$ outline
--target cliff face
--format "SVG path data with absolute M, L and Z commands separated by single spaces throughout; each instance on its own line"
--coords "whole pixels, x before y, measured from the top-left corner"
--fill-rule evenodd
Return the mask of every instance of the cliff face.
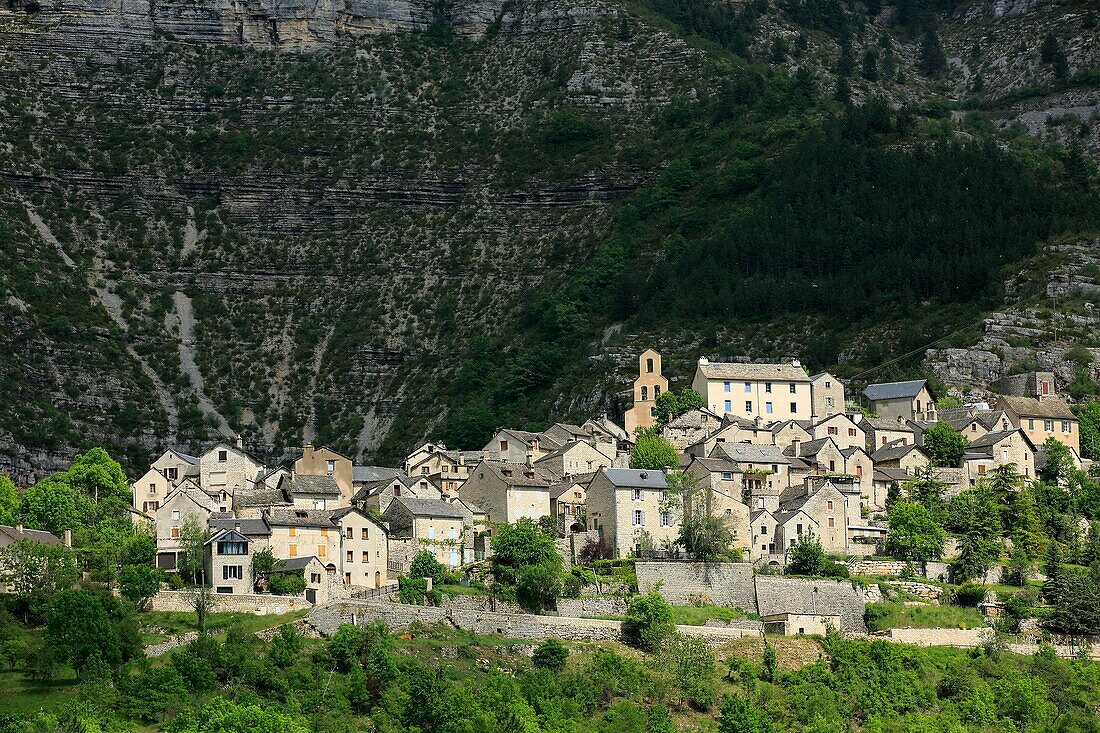
M 520 313 L 547 282 L 560 282 L 589 257 L 621 198 L 658 176 L 667 164 L 654 129 L 672 102 L 710 98 L 741 64 L 687 42 L 652 17 L 594 0 L 409 2 L 404 0 L 121 0 L 6 0 L 0 11 L 0 350 L 0 467 L 24 483 L 61 465 L 83 447 L 103 443 L 137 466 L 168 443 L 194 448 L 211 439 L 241 432 L 252 449 L 276 459 L 311 439 L 362 457 L 389 441 L 392 454 L 439 425 L 456 390 L 464 356 L 481 338 L 524 333 Z M 615 408 L 634 348 L 660 342 L 682 351 L 685 370 L 696 348 L 749 356 L 762 349 L 800 352 L 814 324 L 780 325 L 765 343 L 745 333 L 608 332 L 590 350 L 592 379 L 546 406 L 545 415 Z M 1006 46 L 1055 27 L 1078 39 L 1083 21 L 1059 3 L 1045 9 L 982 2 L 942 26 L 948 55 L 979 54 L 965 64 L 1016 70 L 1019 60 Z M 956 64 L 937 86 L 916 74 L 917 42 L 891 33 L 885 15 L 855 40 L 856 48 L 889 46 L 901 84 L 852 79 L 856 99 L 881 93 L 897 104 L 968 90 L 968 72 Z M 839 46 L 826 34 L 810 31 L 806 53 L 772 65 L 794 75 L 801 64 L 813 68 L 828 89 Z M 777 37 L 793 45 L 802 28 L 773 8 L 759 18 L 751 46 L 755 58 L 768 58 Z M 1098 49 L 1076 42 L 1065 44 L 1073 69 L 1089 68 Z M 1034 79 L 1020 72 L 985 75 L 999 94 Z M 1006 38 L 973 51 L 973 37 Z

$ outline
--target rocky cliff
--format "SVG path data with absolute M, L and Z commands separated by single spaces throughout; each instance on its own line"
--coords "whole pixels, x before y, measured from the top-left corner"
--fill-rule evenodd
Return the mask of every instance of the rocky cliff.
M 106 443 L 136 466 L 169 442 L 189 447 L 240 431 L 255 451 L 276 459 L 312 439 L 359 456 L 398 454 L 445 421 L 467 353 L 483 339 L 507 351 L 510 335 L 523 336 L 531 300 L 565 282 L 590 257 L 623 197 L 658 177 L 668 162 L 656 128 L 670 106 L 720 95 L 743 74 L 745 63 L 644 6 L 589 0 L 494 2 L 210 0 L 8 0 L 0 16 L 0 235 L 2 240 L 0 468 L 27 482 L 91 443 Z M 853 79 L 856 100 L 882 94 L 898 105 L 966 95 L 979 65 L 990 97 L 1051 82 L 1048 69 L 1013 49 L 1057 28 L 1074 72 L 1096 66 L 1097 45 L 1082 42 L 1087 20 L 1075 4 L 977 3 L 944 20 L 940 31 L 952 67 L 936 84 L 917 73 L 919 42 L 878 17 L 854 39 L 855 49 L 888 48 L 897 80 Z M 582 374 L 540 416 L 616 408 L 635 346 L 661 341 L 687 355 L 701 346 L 744 355 L 804 350 L 813 323 L 778 324 L 768 340 L 749 333 L 677 333 L 600 323 Z M 840 45 L 826 32 L 810 29 L 764 3 L 747 50 L 770 75 L 811 67 L 829 89 Z M 1096 90 L 1080 84 L 996 112 L 1006 130 L 1019 118 L 1035 136 L 1072 133 L 1042 111 L 1053 105 L 1085 120 Z M 775 40 L 802 37 L 808 50 L 779 58 Z M 782 145 L 787 119 L 759 144 Z M 1073 128 L 1087 150 L 1098 132 Z

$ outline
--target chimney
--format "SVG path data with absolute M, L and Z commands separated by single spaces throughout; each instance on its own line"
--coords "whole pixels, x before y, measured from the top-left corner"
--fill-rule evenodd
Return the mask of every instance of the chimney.
M 534 455 L 533 451 L 529 450 L 525 454 L 526 464 L 528 467 L 532 467 L 534 460 Z
M 239 432 L 236 437 L 235 444 L 238 449 L 244 449 L 244 444 L 243 437 Z
M 70 548 L 72 547 L 72 533 L 71 529 L 67 529 L 63 531 L 63 536 L 62 540 L 65 547 Z
M 240 532 L 241 532 L 241 524 L 237 521 L 234 526 L 235 531 Z
M 700 357 L 698 360 L 698 364 L 701 365 L 705 365 L 709 364 L 709 360 L 705 357 Z
M 799 359 L 793 359 L 792 362 L 792 366 L 797 367 L 801 367 L 801 363 Z
M 15 530 L 18 535 L 22 535 L 24 531 L 24 525 L 20 522 L 15 525 Z
M 905 419 L 903 416 L 899 415 L 897 418 L 897 423 L 899 427 L 903 427 L 905 424 Z

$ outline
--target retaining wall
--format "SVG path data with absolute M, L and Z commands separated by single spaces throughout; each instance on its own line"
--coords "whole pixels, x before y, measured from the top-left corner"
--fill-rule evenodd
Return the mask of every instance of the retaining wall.
M 873 633 L 872 637 L 890 641 L 926 647 L 937 646 L 946 646 L 970 648 L 980 646 L 993 636 L 993 629 L 986 627 L 974 629 L 962 629 L 940 628 L 923 629 L 919 628 L 895 628 Z
M 312 608 L 312 604 L 303 597 L 260 594 L 222 594 L 210 593 L 213 600 L 212 612 L 240 612 L 260 615 L 285 613 L 293 611 Z M 191 604 L 191 593 L 184 591 L 161 591 L 151 599 L 151 611 L 193 612 L 194 608 Z

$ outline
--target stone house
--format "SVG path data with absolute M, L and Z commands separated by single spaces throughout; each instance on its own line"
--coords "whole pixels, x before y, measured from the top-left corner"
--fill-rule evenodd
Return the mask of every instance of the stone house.
M 407 473 L 398 468 L 364 465 L 353 465 L 352 472 L 353 496 L 361 490 L 366 485 L 388 480 Z
M 841 627 L 841 616 L 837 614 L 821 613 L 793 613 L 786 612 L 762 616 L 764 634 L 789 636 L 800 635 L 812 635 L 825 636 L 830 629 L 838 631 Z
M 1036 447 L 1040 447 L 1048 438 L 1053 438 L 1071 448 L 1075 454 L 1080 454 L 1079 424 L 1077 418 L 1066 403 L 1057 397 L 1045 397 L 1038 399 L 1029 397 L 1000 396 L 996 405 L 1006 413 L 1013 427 L 1022 430 Z
M 330 520 L 338 528 L 339 542 L 338 550 L 340 562 L 341 576 L 345 585 L 358 587 L 379 588 L 388 583 L 388 532 L 386 526 L 357 508 L 347 507 L 334 511 Z
M 1032 479 L 1036 478 L 1035 459 L 1036 447 L 1022 430 L 1015 429 L 1003 432 L 990 432 L 970 444 L 962 459 L 962 467 L 965 471 L 967 483 L 972 486 L 988 471 L 1003 465 L 1013 464 L 1018 472 L 1027 478 Z
M 845 458 L 836 442 L 830 436 L 809 441 L 787 449 L 784 453 L 795 455 L 794 451 L 797 447 L 797 457 L 810 463 L 817 474 L 827 474 L 844 473 Z
M 796 498 L 781 501 L 780 512 L 774 516 L 778 524 L 783 525 L 787 517 L 802 512 L 816 523 L 815 535 L 820 541 L 826 553 L 847 554 L 849 544 L 848 527 L 848 519 L 859 520 L 859 505 L 858 488 L 853 493 L 850 500 L 838 487 L 837 483 L 829 480 L 806 488 L 806 492 Z M 849 506 L 850 503 L 855 505 L 854 516 Z
M 335 509 L 340 507 L 343 490 L 333 475 L 293 475 L 283 479 L 280 484 L 294 506 L 320 510 L 327 509 Z
M 875 490 L 874 479 L 874 462 L 863 446 L 854 446 L 841 451 L 844 457 L 844 473 L 855 478 L 859 484 L 862 497 L 865 505 L 871 508 L 880 509 L 885 507 L 886 494 L 878 495 Z
M 777 521 L 772 511 L 765 509 L 756 509 L 751 512 L 749 517 L 750 525 L 750 546 L 749 559 L 754 562 L 777 555 L 781 556 L 782 552 L 777 552 Z M 781 562 L 776 557 L 776 563 Z
M 733 414 L 750 420 L 758 418 L 767 423 L 779 420 L 798 419 L 810 419 L 812 415 L 810 379 L 798 361 L 786 364 L 714 363 L 700 357 L 691 386 L 704 397 L 705 405 L 713 412 L 720 415 Z
M 590 530 L 599 531 L 601 536 L 611 544 L 617 557 L 624 557 L 675 543 L 679 533 L 679 525 L 672 512 L 667 510 L 667 480 L 664 471 L 615 468 L 605 468 L 597 472 L 588 487 L 586 499 Z
M 685 451 L 689 446 L 704 440 L 711 434 L 720 429 L 722 422 L 720 417 L 706 408 L 698 408 L 689 410 L 668 422 L 662 429 L 661 434 L 668 440 L 681 452 Z
M 543 436 L 561 445 L 576 441 L 588 442 L 592 440 L 592 435 L 590 431 L 582 426 L 566 423 L 556 422 L 542 432 Z
M 774 445 L 774 440 L 770 426 L 765 426 L 761 420 L 750 420 L 732 415 L 727 415 L 722 418 L 721 427 L 704 438 L 688 446 L 683 452 L 693 456 L 704 457 L 709 456 L 717 445 L 727 443 L 750 443 L 760 445 Z
M 174 488 L 185 478 L 194 478 L 196 482 L 200 480 L 200 459 L 183 453 L 174 449 L 168 449 L 153 462 L 150 467 L 164 475 Z
M 721 443 L 716 445 L 709 457 L 729 460 L 739 468 L 742 474 L 742 491 L 751 491 L 757 487 L 777 489 L 781 490 L 790 485 L 789 476 L 790 458 L 774 445 L 758 445 L 747 443 Z
M 871 458 L 876 468 L 901 468 L 911 475 L 918 469 L 928 465 L 930 461 L 929 456 L 918 446 L 895 441 L 880 447 L 871 454 Z
M 604 414 L 597 418 L 586 420 L 581 427 L 590 434 L 595 441 L 596 447 L 605 454 L 617 458 L 619 454 L 629 453 L 632 442 L 630 434 L 622 427 L 618 425 Z M 548 437 L 554 437 L 547 432 Z
M 151 466 L 142 476 L 131 484 L 132 496 L 132 505 L 134 509 L 151 516 L 155 514 L 161 503 L 174 487 L 164 474 Z
M 312 445 L 307 443 L 303 448 L 302 455 L 293 463 L 293 473 L 297 476 L 307 476 L 330 477 L 335 481 L 339 489 L 338 506 L 350 506 L 352 497 L 355 493 L 354 482 L 354 465 L 351 459 L 326 447 L 316 448 Z
M 870 411 L 874 413 L 880 418 L 887 418 L 934 422 L 936 421 L 936 406 L 925 379 L 899 382 L 871 384 L 866 387 L 863 393 L 868 402 Z
M 772 443 L 785 452 L 787 448 L 808 442 L 814 438 L 812 431 L 813 423 L 809 420 L 788 420 L 775 423 L 771 426 Z M 797 455 L 798 451 L 796 449 L 793 453 Z
M 436 485 L 424 477 L 412 477 L 402 474 L 389 479 L 367 484 L 360 488 L 353 499 L 353 503 L 366 511 L 384 514 L 393 500 L 400 497 L 408 497 L 426 499 L 442 499 L 442 493 Z
M 1056 386 L 1054 372 L 1036 372 L 1018 374 L 1003 376 L 990 384 L 991 389 L 1003 395 L 1023 397 L 1044 398 L 1056 395 Z
M 446 495 L 453 496 L 458 494 L 462 485 L 468 477 L 470 469 L 487 455 L 481 451 L 448 450 L 441 444 L 436 445 L 427 443 L 406 459 L 406 471 L 409 476 L 431 481 Z
M 263 518 L 271 529 L 270 546 L 275 556 L 280 559 L 285 559 L 315 555 L 335 573 L 340 569 L 339 545 L 340 541 L 339 531 L 331 519 L 335 510 L 316 510 L 292 507 L 271 509 L 264 514 Z
M 413 555 L 425 550 L 431 552 L 439 562 L 452 568 L 463 564 L 466 554 L 463 549 L 474 546 L 469 513 L 461 504 L 440 499 L 421 499 L 409 497 L 399 497 L 390 503 L 384 517 L 389 526 L 390 541 L 412 541 L 413 547 L 410 551 Z
M 252 564 L 254 549 L 252 540 L 237 529 L 217 529 L 205 544 L 205 563 L 206 581 L 219 594 L 249 594 L 253 592 L 255 581 Z
M 282 485 L 271 487 L 265 482 L 261 482 L 250 488 L 235 492 L 231 500 L 233 513 L 236 517 L 244 519 L 259 519 L 264 516 L 266 510 L 277 508 L 289 508 L 295 504 Z
M 875 450 L 889 443 L 914 444 L 919 444 L 917 425 L 904 418 L 873 418 L 861 417 L 857 424 L 864 429 L 867 438 L 866 447 L 869 452 L 873 454 Z
M 388 582 L 388 548 L 386 527 L 357 508 L 350 507 L 334 510 L 317 510 L 298 508 L 271 510 L 264 518 L 271 530 L 270 545 L 275 556 L 283 561 L 299 557 L 316 556 L 329 572 L 337 573 L 346 585 L 377 587 Z
M 484 460 L 474 468 L 462 489 L 463 498 L 472 502 L 486 512 L 490 521 L 512 523 L 523 517 L 536 519 L 550 514 L 550 485 L 559 478 L 546 470 L 529 463 L 518 463 Z
M 701 489 L 700 498 L 707 503 L 701 510 L 721 519 L 733 535 L 732 547 L 748 550 L 750 546 L 749 515 L 749 507 L 743 500 L 740 469 L 730 461 L 723 459 L 691 458 L 684 472 L 698 480 Z M 684 500 L 684 510 L 685 514 L 693 510 L 691 498 Z
M 789 511 L 775 515 L 776 526 L 773 540 L 775 544 L 775 553 L 786 555 L 797 541 L 805 535 L 811 534 L 819 538 L 821 534 L 819 524 L 805 509 Z
M 823 372 L 810 377 L 811 405 L 811 420 L 820 420 L 835 414 L 842 413 L 846 408 L 846 400 L 843 382 L 828 372 Z
M 157 567 L 166 570 L 176 570 L 180 544 L 180 537 L 183 527 L 190 519 L 201 527 L 205 527 L 211 515 L 220 509 L 214 499 L 190 481 L 170 493 L 154 514 L 155 519 L 157 554 Z
M 852 447 L 858 447 L 865 448 L 867 439 L 866 433 L 863 428 L 853 421 L 851 417 L 844 413 L 837 413 L 815 423 L 811 429 L 813 439 L 831 438 L 841 450 Z
M 315 556 L 284 559 L 279 564 L 279 570 L 302 572 L 306 584 L 305 595 L 306 600 L 315 605 L 323 604 L 332 598 L 333 581 L 339 576 L 332 572 Z
M 563 536 L 570 533 L 583 532 L 587 526 L 587 506 L 586 502 L 587 488 L 595 473 L 583 474 L 567 477 L 551 485 L 549 490 L 550 496 L 551 515 L 557 519 L 559 531 Z
M 989 432 L 1003 432 L 1011 429 L 1012 425 L 1007 413 L 1002 410 L 980 410 L 969 408 L 939 410 L 940 421 L 947 423 L 970 441 L 977 440 Z
M 884 507 L 886 499 L 892 489 L 898 488 L 913 477 L 905 469 L 881 467 L 875 466 L 873 473 L 873 493 L 876 498 L 875 507 Z
M 601 468 L 611 466 L 613 461 L 587 442 L 573 441 L 545 455 L 534 462 L 535 467 L 544 469 L 556 476 L 562 476 L 589 473 L 593 473 Z
M 662 375 L 661 355 L 653 349 L 646 349 L 639 357 L 639 376 L 635 380 L 633 386 L 633 404 L 624 414 L 624 424 L 626 432 L 634 439 L 639 429 L 651 427 L 655 424 L 654 409 L 655 402 L 660 393 L 668 390 L 668 380 Z
M 251 487 L 264 469 L 263 463 L 243 450 L 243 441 L 238 437 L 237 443 L 233 445 L 222 442 L 216 444 L 199 458 L 200 485 L 206 492 L 223 491 L 232 496 L 236 491 Z
M 529 460 L 533 461 L 560 447 L 559 443 L 541 434 L 527 431 L 508 429 L 500 429 L 481 451 L 487 456 L 484 460 L 494 459 L 506 463 L 523 463 Z

